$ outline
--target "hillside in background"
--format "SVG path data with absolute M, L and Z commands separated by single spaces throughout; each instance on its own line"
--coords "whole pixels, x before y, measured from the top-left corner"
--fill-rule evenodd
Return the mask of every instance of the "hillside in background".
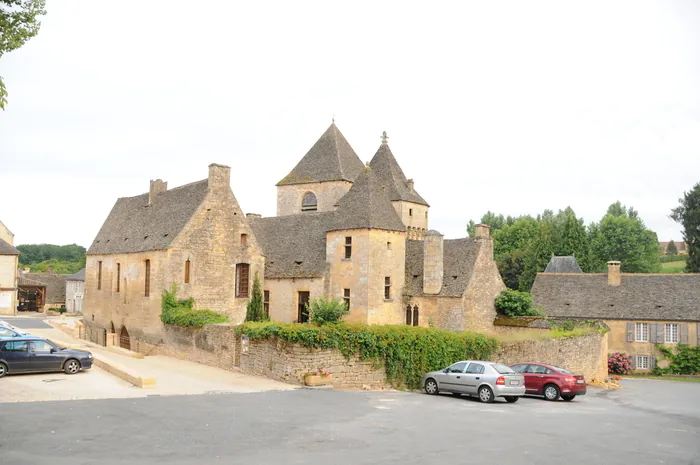
M 59 274 L 71 274 L 76 272 L 85 267 L 86 259 L 85 255 L 86 251 L 84 247 L 74 244 L 60 246 L 49 244 L 27 244 L 15 247 L 22 253 L 19 257 L 19 262 L 21 267 L 30 267 L 30 272 L 43 272 L 51 270 Z

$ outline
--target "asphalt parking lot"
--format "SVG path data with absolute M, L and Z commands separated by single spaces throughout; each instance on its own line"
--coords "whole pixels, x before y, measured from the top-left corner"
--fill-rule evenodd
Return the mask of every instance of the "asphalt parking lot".
M 226 463 L 231 464 L 454 464 L 475 463 L 538 464 L 700 464 L 700 414 L 697 403 L 700 385 L 649 381 L 629 381 L 621 392 L 591 390 L 589 395 L 571 402 L 548 402 L 538 398 L 525 398 L 515 404 L 482 404 L 473 399 L 390 391 L 381 392 L 314 390 L 275 391 L 251 394 L 220 394 L 147 398 L 4 404 L 0 410 L 0 449 L 3 461 L 15 465 L 60 464 L 160 464 Z

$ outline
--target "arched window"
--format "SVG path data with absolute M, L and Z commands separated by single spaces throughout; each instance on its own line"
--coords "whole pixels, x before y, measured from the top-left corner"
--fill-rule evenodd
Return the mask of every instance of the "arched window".
M 303 197 L 301 211 L 317 211 L 317 199 L 315 195 L 311 192 L 307 192 Z

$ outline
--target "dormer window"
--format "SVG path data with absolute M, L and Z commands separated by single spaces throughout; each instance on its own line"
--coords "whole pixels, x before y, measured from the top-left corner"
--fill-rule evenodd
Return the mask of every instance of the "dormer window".
M 302 202 L 302 206 L 301 208 L 302 212 L 311 211 L 317 211 L 317 200 L 316 195 L 308 191 L 304 196 Z

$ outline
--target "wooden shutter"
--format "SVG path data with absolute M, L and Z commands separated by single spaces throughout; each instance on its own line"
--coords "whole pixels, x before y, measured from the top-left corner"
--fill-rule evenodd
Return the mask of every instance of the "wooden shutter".
M 635 338 L 635 324 L 632 322 L 628 322 L 627 325 L 627 342 L 634 342 Z
M 657 343 L 662 344 L 665 342 L 665 324 L 663 323 L 657 323 L 656 338 Z
M 636 369 L 637 356 L 634 354 L 632 354 L 630 355 L 631 359 L 631 365 L 633 370 L 637 370 Z
M 656 364 L 656 357 L 654 356 L 649 356 L 649 369 L 651 370 L 655 368 Z
M 649 341 L 652 343 L 657 343 L 657 323 L 651 323 L 649 326 Z
M 686 344 L 686 346 L 689 342 L 688 331 L 688 324 L 684 323 L 679 325 L 680 326 L 680 330 L 679 343 L 682 344 Z
M 700 324 L 699 322 L 696 326 L 696 327 L 697 345 L 700 346 Z

